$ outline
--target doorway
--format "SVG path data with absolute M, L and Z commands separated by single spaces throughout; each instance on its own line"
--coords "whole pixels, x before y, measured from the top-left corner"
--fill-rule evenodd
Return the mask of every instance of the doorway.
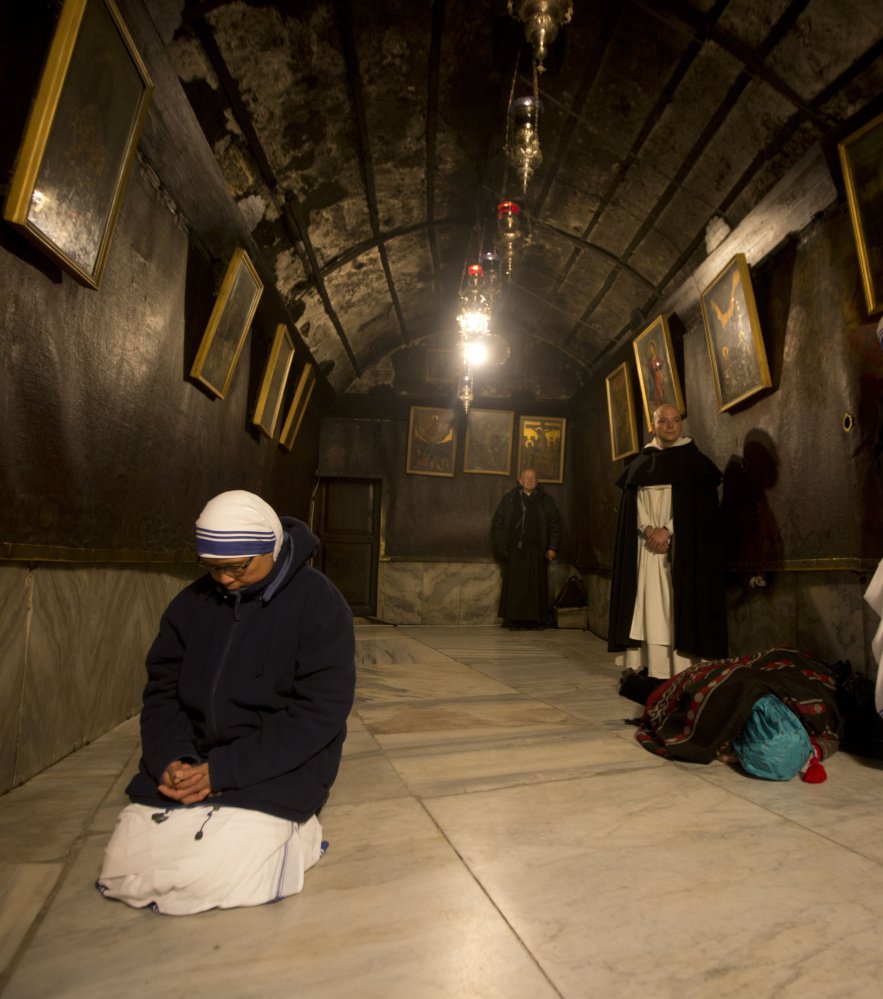
M 333 581 L 349 604 L 355 616 L 376 616 L 377 600 L 377 578 L 380 544 L 380 479 L 322 478 L 316 496 L 315 531 L 321 542 L 317 566 Z

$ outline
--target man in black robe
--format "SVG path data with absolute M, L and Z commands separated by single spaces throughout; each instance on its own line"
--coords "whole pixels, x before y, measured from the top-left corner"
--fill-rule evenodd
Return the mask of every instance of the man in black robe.
M 608 639 L 609 651 L 627 651 L 626 665 L 634 668 L 647 667 L 651 676 L 667 677 L 680 671 L 697 659 L 724 659 L 728 650 L 721 533 L 717 488 L 722 474 L 689 438 L 681 437 L 681 419 L 676 407 L 666 404 L 654 412 L 654 439 L 628 467 L 616 483 L 622 490 L 618 521 L 611 594 Z
M 548 586 L 548 563 L 556 558 L 561 542 L 561 518 L 555 502 L 538 484 L 535 470 L 527 467 L 518 477 L 519 486 L 505 494 L 498 505 L 492 521 L 492 536 L 494 556 L 502 568 L 502 587 L 498 614 L 503 620 L 503 626 L 511 628 L 540 628 L 553 623 Z

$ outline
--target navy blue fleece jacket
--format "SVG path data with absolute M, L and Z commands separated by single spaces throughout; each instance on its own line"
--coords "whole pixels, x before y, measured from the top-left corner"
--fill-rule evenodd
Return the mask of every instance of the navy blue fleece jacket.
M 147 660 L 148 677 L 141 716 L 142 756 L 139 772 L 126 789 L 132 801 L 165 807 L 176 806 L 156 790 L 165 768 L 176 759 L 208 762 L 212 789 L 220 795 L 207 800 L 211 803 L 249 808 L 302 823 L 322 807 L 338 771 L 355 684 L 354 637 L 351 611 L 337 589 L 325 576 L 305 563 L 319 543 L 306 524 L 292 518 L 283 518 L 284 541 L 271 574 L 259 582 L 232 594 L 206 575 L 185 588 L 167 607 Z

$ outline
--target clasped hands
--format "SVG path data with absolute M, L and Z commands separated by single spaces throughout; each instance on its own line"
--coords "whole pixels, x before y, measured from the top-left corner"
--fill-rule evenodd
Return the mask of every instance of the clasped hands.
M 171 763 L 163 773 L 158 789 L 160 793 L 173 800 L 185 805 L 196 804 L 212 794 L 208 763 L 192 764 L 176 760 Z
M 672 536 L 668 529 L 664 527 L 648 527 L 644 532 L 644 537 L 646 546 L 653 554 L 666 554 L 669 550 Z

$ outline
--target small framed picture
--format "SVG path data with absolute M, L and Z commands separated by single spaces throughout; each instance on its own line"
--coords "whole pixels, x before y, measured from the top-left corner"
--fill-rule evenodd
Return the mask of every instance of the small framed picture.
M 222 400 L 226 396 L 253 317 L 263 290 L 263 284 L 245 250 L 237 247 L 231 258 L 191 370 L 191 376 Z
M 152 81 L 113 0 L 64 0 L 19 152 L 4 209 L 4 217 L 82 283 L 97 289 L 99 285 L 111 238 L 153 90 Z
M 637 453 L 639 449 L 638 435 L 628 362 L 624 362 L 606 377 L 606 387 L 612 460 L 616 461 Z
M 667 318 L 660 314 L 633 342 L 633 346 L 647 429 L 652 430 L 652 415 L 658 407 L 664 404 L 673 405 L 683 417 L 685 410 L 678 373 L 674 358 Z
M 701 302 L 710 359 L 720 411 L 727 410 L 772 384 L 747 262 L 744 254 L 737 254 L 702 293 Z
M 312 364 L 307 364 L 301 371 L 280 436 L 280 444 L 287 452 L 292 450 L 316 384 L 316 372 Z
M 883 113 L 863 126 L 838 145 L 838 149 L 843 172 L 863 286 L 868 312 L 872 314 L 883 310 Z
M 479 474 L 508 475 L 510 471 L 512 450 L 512 437 L 514 421 L 514 413 L 510 411 L 487 410 L 471 408 L 467 415 L 464 462 L 464 472 Z
M 455 421 L 456 415 L 454 410 L 428 407 L 411 407 L 410 413 L 406 468 L 406 473 L 450 477 L 454 477 L 457 436 Z
M 532 468 L 536 473 L 539 482 L 562 483 L 564 478 L 564 457 L 566 422 L 565 418 L 522 416 L 519 421 L 517 475 L 527 468 Z
M 273 439 L 289 371 L 293 361 L 295 349 L 290 333 L 284 324 L 280 324 L 277 329 L 261 383 L 253 421 L 267 437 Z

